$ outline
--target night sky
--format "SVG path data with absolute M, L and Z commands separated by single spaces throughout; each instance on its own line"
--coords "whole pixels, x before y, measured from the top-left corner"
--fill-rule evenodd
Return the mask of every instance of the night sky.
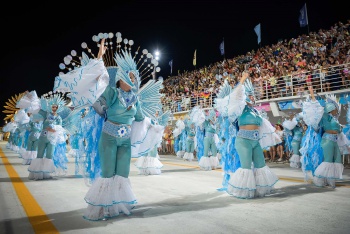
M 225 58 L 231 58 L 259 48 L 256 35 L 253 28 L 261 22 L 262 46 L 274 44 L 280 39 L 289 39 L 308 32 L 308 27 L 300 28 L 298 20 L 299 12 L 303 5 L 307 4 L 309 31 L 316 31 L 321 28 L 328 29 L 338 21 L 346 22 L 350 17 L 346 6 L 339 1 L 312 1 L 298 0 L 274 1 L 244 0 L 210 1 L 206 0 L 198 1 L 156 1 L 137 1 L 97 1 L 92 5 L 86 1 L 78 3 L 59 1 L 48 1 L 39 4 L 34 1 L 27 1 L 23 4 L 16 1 L 8 1 L 1 15 L 2 33 L 0 100 L 1 107 L 0 124 L 2 126 L 5 115 L 2 111 L 6 100 L 16 94 L 29 90 L 36 90 L 39 96 L 52 90 L 55 76 L 60 72 L 59 65 L 71 50 L 82 51 L 80 46 L 83 41 L 92 46 L 96 45 L 92 40 L 92 36 L 100 33 L 121 32 L 123 37 L 134 40 L 135 45 L 153 52 L 157 49 L 162 53 L 159 62 L 162 71 L 157 75 L 166 78 L 170 75 L 169 61 L 173 58 L 173 74 L 177 74 L 178 70 L 182 71 L 195 69 L 192 63 L 194 51 L 197 50 L 197 69 L 223 59 L 219 50 L 219 46 L 224 37 L 225 45 Z

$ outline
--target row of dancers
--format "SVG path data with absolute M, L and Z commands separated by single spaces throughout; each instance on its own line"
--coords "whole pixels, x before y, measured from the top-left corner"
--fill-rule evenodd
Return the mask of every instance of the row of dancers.
M 98 55 L 90 58 L 83 51 L 79 66 L 73 62 L 74 69 L 56 76 L 53 90 L 46 96 L 38 97 L 35 91 L 27 91 L 17 104 L 19 110 L 14 120 L 3 128 L 7 131 L 13 132 L 9 147 L 17 151 L 16 123 L 33 125 L 29 130 L 26 153 L 21 155 L 28 165 L 29 179 L 40 180 L 51 178 L 58 165 L 64 165 L 66 148 L 65 143 L 67 132 L 76 139 L 75 150 L 81 166 L 83 176 L 88 179 L 90 187 L 84 199 L 88 205 L 83 217 L 88 220 L 106 220 L 122 214 L 130 215 L 137 201 L 131 187 L 129 178 L 131 158 L 137 158 L 135 163 L 141 175 L 160 175 L 162 166 L 157 153 L 165 127 L 168 123 L 171 112 L 162 112 L 161 98 L 162 80 L 150 80 L 141 86 L 142 80 L 152 75 L 158 63 L 147 50 L 143 50 L 138 62 L 131 52 L 133 42 L 122 40 L 121 35 L 117 33 L 117 46 L 113 48 L 109 41 L 114 34 L 101 34 L 93 37 L 99 48 Z M 224 172 L 221 190 L 235 197 L 247 199 L 266 196 L 272 193 L 279 178 L 265 163 L 263 149 L 281 143 L 270 121 L 255 107 L 254 89 L 246 72 L 242 72 L 240 82 L 233 88 L 225 81 L 215 100 L 214 109 L 207 112 L 198 106 L 191 110 L 186 121 L 178 122 L 173 133 L 178 139 L 185 128 L 186 132 L 186 147 L 183 158 L 193 160 L 193 152 L 196 147 L 200 168 L 208 171 L 221 166 Z M 349 143 L 337 118 L 340 111 L 340 105 L 334 95 L 326 95 L 326 100 L 317 100 L 310 87 L 311 96 L 303 102 L 302 120 L 308 125 L 308 130 L 301 140 L 300 157 L 293 153 L 291 162 L 301 166 L 304 172 L 311 171 L 316 185 L 335 187 L 335 180 L 342 178 L 343 168 L 340 159 L 340 149 L 348 149 Z M 283 125 L 292 130 L 296 127 L 294 117 Z M 60 93 L 68 94 L 70 105 L 66 101 Z M 121 50 L 122 41 L 125 47 Z

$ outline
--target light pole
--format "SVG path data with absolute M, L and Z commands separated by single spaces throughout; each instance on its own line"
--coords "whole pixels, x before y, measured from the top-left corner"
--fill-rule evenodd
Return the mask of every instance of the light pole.
M 155 51 L 154 55 L 155 53 L 155 59 L 158 61 L 160 57 L 160 53 L 157 49 L 157 51 Z M 153 79 L 156 80 L 156 66 L 154 66 L 153 75 Z

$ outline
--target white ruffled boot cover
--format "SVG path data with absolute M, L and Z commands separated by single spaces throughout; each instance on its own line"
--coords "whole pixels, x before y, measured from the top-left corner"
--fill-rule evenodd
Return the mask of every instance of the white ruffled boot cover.
M 301 166 L 300 160 L 300 156 L 295 154 L 294 153 L 290 159 L 289 158 L 290 163 L 290 167 L 295 168 L 300 168 Z
M 219 160 L 217 156 L 213 156 L 209 157 L 211 167 L 213 170 L 217 169 L 220 165 Z
M 97 178 L 87 193 L 84 199 L 88 204 L 87 210 L 85 212 L 83 217 L 88 220 L 96 221 L 110 218 L 118 216 L 120 213 L 124 213 L 126 215 L 130 215 L 132 210 L 137 202 L 132 190 L 129 178 L 125 178 L 117 175 L 110 178 Z
M 263 197 L 266 195 L 270 194 L 273 189 L 274 184 L 278 181 L 278 177 L 272 172 L 268 166 L 264 166 L 263 168 L 253 169 L 247 169 L 239 168 L 231 177 L 229 181 L 228 186 L 227 193 L 238 198 L 247 199 L 257 197 Z
M 17 153 L 19 152 L 19 147 L 16 145 L 13 146 L 13 151 Z
M 157 157 L 142 156 L 138 158 L 134 164 L 139 170 L 139 174 L 142 175 L 157 175 L 161 174 L 161 169 L 163 166 L 163 164 L 161 163 Z
M 36 158 L 37 156 L 37 151 L 27 151 L 23 153 L 22 157 L 23 159 L 22 164 L 25 165 L 30 165 L 32 160 Z
M 176 154 L 178 158 L 182 158 L 184 156 L 185 152 L 186 151 L 178 151 Z
M 203 156 L 200 158 L 199 165 L 202 170 L 206 170 L 207 171 L 212 170 L 211 162 L 210 157 L 207 157 Z
M 20 156 L 23 158 L 24 153 L 25 155 L 26 149 L 27 148 L 20 147 L 19 152 Z
M 28 168 L 29 173 L 29 177 L 27 177 L 31 180 L 37 180 L 50 179 L 52 178 L 51 173 L 53 173 L 55 172 L 55 168 L 54 163 L 52 159 L 42 158 L 36 158 L 32 160 L 31 163 Z
M 254 198 L 255 193 L 256 189 L 256 184 L 253 170 L 252 169 L 248 169 L 238 168 L 235 173 L 232 174 L 230 179 L 228 183 L 227 193 L 235 197 L 240 198 L 246 199 L 249 198 Z
M 187 160 L 191 162 L 194 158 L 193 153 L 185 152 L 184 156 L 183 157 L 184 160 Z
M 313 181 L 316 186 L 320 186 L 321 187 L 329 185 L 333 188 L 335 188 L 335 180 L 340 179 L 342 179 L 342 176 L 344 168 L 343 164 L 339 163 L 322 162 L 316 169 L 314 174 Z
M 255 197 L 264 197 L 265 195 L 269 195 L 274 189 L 274 184 L 279 180 L 277 176 L 274 172 L 272 172 L 268 166 L 265 166 L 261 168 L 254 169 L 254 173 L 256 185 L 256 188 Z

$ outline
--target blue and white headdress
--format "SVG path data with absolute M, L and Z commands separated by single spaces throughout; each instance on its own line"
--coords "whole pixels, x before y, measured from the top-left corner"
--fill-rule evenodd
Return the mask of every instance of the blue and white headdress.
M 255 97 L 254 88 L 249 78 L 248 77 L 245 81 L 244 85 L 245 89 L 245 93 L 247 97 L 246 98 L 246 102 L 250 103 L 251 104 L 255 104 L 255 101 L 253 102 L 249 97 L 249 96 L 253 96 L 255 100 Z
M 338 112 L 339 115 L 341 110 L 341 105 L 334 94 L 326 94 L 325 96 L 326 98 L 326 102 L 324 110 L 327 114 L 328 113 L 336 109 Z
M 158 62 L 155 58 L 147 49 L 143 49 L 141 55 L 137 58 L 140 48 L 139 46 L 132 56 L 132 47 L 134 44 L 134 40 L 123 39 L 121 33 L 117 32 L 118 33 L 100 33 L 92 37 L 92 39 L 99 48 L 101 39 L 105 38 L 105 42 L 106 52 L 102 58 L 109 75 L 109 85 L 114 86 L 118 80 L 122 80 L 133 88 L 134 92 L 140 88 L 142 79 L 151 78 L 155 73 L 160 71 L 160 67 L 158 67 Z M 76 51 L 72 50 L 70 55 L 64 56 L 64 62 L 59 65 L 60 69 L 63 70 L 59 75 L 63 74 L 74 69 L 87 64 L 92 59 L 96 58 L 92 51 L 84 41 L 81 46 L 84 50 L 81 57 L 78 56 Z M 131 71 L 135 76 L 135 81 L 133 84 L 128 75 Z M 122 43 L 124 44 L 124 48 L 122 48 Z
M 58 92 L 53 92 L 51 91 L 41 96 L 41 107 L 44 111 L 51 112 L 52 110 L 52 106 L 55 105 L 57 106 L 57 110 L 56 113 L 58 113 L 64 110 L 65 109 L 66 101 L 62 93 Z

